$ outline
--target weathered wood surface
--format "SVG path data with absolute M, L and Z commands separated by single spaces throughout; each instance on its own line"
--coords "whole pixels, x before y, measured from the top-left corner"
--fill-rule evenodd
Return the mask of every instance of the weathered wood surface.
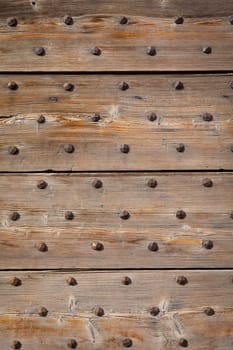
M 73 268 L 77 267 L 82 268 L 136 268 L 147 267 L 154 268 L 169 267 L 233 267 L 233 243 L 232 229 L 233 225 L 232 215 L 233 205 L 233 173 L 167 173 L 117 174 L 95 173 L 93 174 L 28 174 L 0 176 L 1 210 L 0 244 L 1 248 L 0 267 L 5 268 Z M 92 250 L 92 242 L 101 242 L 104 249 L 100 251 Z M 205 249 L 201 243 L 209 239 L 213 244 L 213 249 Z M 152 242 L 158 243 L 158 251 L 148 251 L 148 245 Z M 177 210 L 182 210 L 187 214 L 183 220 L 176 217 Z M 73 220 L 65 220 L 66 211 L 72 211 L 74 216 Z M 47 249 L 44 253 L 37 249 L 41 242 L 46 243 Z M 94 188 L 92 182 L 97 179 L 103 183 L 101 188 Z M 150 179 L 157 180 L 157 185 L 154 189 L 147 185 Z M 205 178 L 212 180 L 212 187 L 202 186 Z M 44 189 L 40 189 L 36 186 L 42 179 L 48 186 Z M 21 216 L 14 222 L 10 216 L 16 211 Z M 131 217 L 122 220 L 121 215 L 125 209 Z
M 75 16 L 81 16 L 91 14 L 105 14 L 133 15 L 159 17 L 175 16 L 179 15 L 200 17 L 203 16 L 209 17 L 218 16 L 232 16 L 233 12 L 233 4 L 231 0 L 217 0 L 213 1 L 209 0 L 201 1 L 203 0 L 168 0 L 164 1 L 158 0 L 130 0 L 126 1 L 122 0 L 100 0 L 93 2 L 93 0 L 57 0 L 55 5 L 53 0 L 37 0 L 33 1 L 23 0 L 8 1 L 4 0 L 0 0 L 0 18 L 6 18 L 13 15 L 23 17 L 24 20 L 31 20 L 32 18 L 43 17 L 52 17 L 59 16 L 63 17 L 67 14 Z
M 188 271 L 144 271 L 92 272 L 30 272 L 1 272 L 0 277 L 1 288 L 0 293 L 1 298 L 0 311 L 0 340 L 3 347 L 9 348 L 14 340 L 20 341 L 24 349 L 40 349 L 43 344 L 43 349 L 62 349 L 67 348 L 67 342 L 71 339 L 76 339 L 79 349 L 114 349 L 123 348 L 122 343 L 126 337 L 133 341 L 133 348 L 151 350 L 156 346 L 166 350 L 181 348 L 178 344 L 181 338 L 187 339 L 190 349 L 214 349 L 229 350 L 232 345 L 233 333 L 232 324 L 233 320 L 232 307 L 232 271 Z M 183 286 L 177 284 L 176 280 L 178 275 L 184 275 L 189 282 Z M 101 317 L 96 316 L 94 312 L 96 306 L 103 308 L 105 314 Z M 17 287 L 11 286 L 10 281 L 17 276 L 21 281 L 21 285 Z M 71 276 L 76 279 L 77 285 L 69 286 L 65 280 Z M 214 315 L 208 317 L 205 313 L 206 307 L 211 307 L 214 311 Z M 122 280 L 126 276 L 131 277 L 131 285 L 123 285 Z M 159 312 L 157 316 L 153 316 L 149 313 L 153 307 L 159 307 Z M 46 317 L 38 316 L 42 306 L 48 310 Z
M 39 75 L 1 75 L 0 80 L 0 171 L 40 171 L 49 169 L 58 170 L 125 170 L 198 169 L 232 169 L 233 131 L 233 104 L 232 74 L 218 75 L 204 75 Z M 75 151 L 69 154 L 64 151 L 65 144 L 74 144 Z M 18 89 L 14 91 L 7 88 L 8 81 L 15 81 L 18 85 Z M 9 146 L 17 146 L 20 151 L 17 155 L 9 155 Z M 123 80 L 129 84 L 129 89 L 125 91 L 119 90 L 119 85 Z M 183 82 L 185 90 L 176 90 L 173 85 L 177 81 Z M 128 154 L 119 151 L 122 144 L 127 144 L 131 147 Z M 73 83 L 74 91 L 65 91 L 63 87 L 64 83 Z M 202 116 L 207 113 L 212 115 L 213 121 L 204 121 Z M 177 152 L 176 148 L 181 143 L 185 145 L 185 152 Z M 155 113 L 157 117 L 155 121 L 147 120 L 150 113 Z M 37 120 L 42 113 L 46 123 L 38 124 Z M 92 119 L 96 112 L 101 117 L 97 122 Z
M 198 71 L 203 70 L 207 71 L 216 70 L 228 71 L 232 69 L 233 53 L 233 27 L 228 17 L 200 18 L 186 18 L 183 24 L 175 24 L 173 18 L 157 18 L 138 16 L 129 16 L 127 25 L 119 24 L 119 16 L 102 14 L 98 15 L 91 15 L 73 18 L 73 25 L 65 25 L 61 17 L 37 19 L 30 18 L 18 20 L 18 25 L 14 27 L 9 27 L 5 18 L 0 20 L 0 70 L 9 72 L 16 71 L 24 72 L 49 71 L 61 72 L 70 71 L 147 71 Z M 148 47 L 155 47 L 156 55 L 147 54 Z M 44 51 L 39 56 L 34 52 L 39 47 L 43 47 Z M 93 55 L 93 50 L 96 46 L 101 51 Z M 204 53 L 202 49 L 210 47 L 211 52 Z

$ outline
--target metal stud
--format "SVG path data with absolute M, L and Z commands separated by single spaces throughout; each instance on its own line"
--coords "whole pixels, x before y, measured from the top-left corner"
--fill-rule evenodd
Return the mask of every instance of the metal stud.
M 40 115 L 37 120 L 38 123 L 41 124 L 45 123 L 46 119 L 44 115 Z
M 156 48 L 153 46 L 151 46 L 147 48 L 147 54 L 150 56 L 155 56 L 157 52 L 156 53 Z
M 126 285 L 130 285 L 132 282 L 131 278 L 127 276 L 125 276 L 122 280 L 122 284 Z
M 48 251 L 48 247 L 46 243 L 44 242 L 40 242 L 37 247 L 38 251 L 43 252 L 47 252 Z
M 20 218 L 20 214 L 19 213 L 15 211 L 16 212 L 12 212 L 10 216 L 10 220 L 15 221 L 19 220 Z
M 92 117 L 93 118 L 91 118 L 93 122 L 96 122 L 100 121 L 101 117 L 99 113 L 95 113 Z
M 183 90 L 184 88 L 184 84 L 180 81 L 178 81 L 174 83 L 174 88 L 177 90 Z
M 64 23 L 67 25 L 73 25 L 74 21 L 73 23 L 73 19 L 72 16 L 68 15 L 67 14 L 64 18 Z
M 17 340 L 14 340 L 11 347 L 13 348 L 11 349 L 20 349 L 22 346 L 21 342 Z
M 48 311 L 45 307 L 41 307 L 38 312 L 39 316 L 44 317 L 46 317 L 48 315 Z
M 18 84 L 16 82 L 12 81 L 7 84 L 9 85 L 7 85 L 10 90 L 14 90 L 14 91 L 18 89 Z
M 148 180 L 147 185 L 148 187 L 153 188 L 157 187 L 158 183 L 156 182 L 158 181 L 153 178 L 152 178 Z
M 182 220 L 183 219 L 186 217 L 186 213 L 182 210 L 178 210 L 176 213 L 176 216 L 177 218 Z
M 68 220 L 73 220 L 74 219 L 74 215 L 72 211 L 66 211 L 65 214 L 65 219 Z
M 128 83 L 124 82 L 121 82 L 119 85 L 119 89 L 123 91 L 127 90 L 128 88 L 129 90 L 129 86 Z
M 76 150 L 75 149 L 74 145 L 70 144 L 66 144 L 65 146 L 64 144 L 64 149 L 66 153 L 72 153 Z
M 45 56 L 46 52 L 44 48 L 42 47 L 35 47 L 34 50 L 35 54 L 39 56 Z
M 126 154 L 130 152 L 130 146 L 127 144 L 122 144 L 120 147 L 121 152 Z
M 160 309 L 157 307 L 153 307 L 150 309 L 150 313 L 152 316 L 156 316 L 160 313 Z
M 174 20 L 175 24 L 183 24 L 184 22 L 184 18 L 181 16 L 177 16 L 177 18 L 176 16 Z
M 72 349 L 78 348 L 77 347 L 78 343 L 77 342 L 75 339 L 69 339 L 67 343 L 67 346 Z
M 127 348 L 132 347 L 133 343 L 133 342 L 130 338 L 126 338 L 122 340 L 122 345 Z
M 71 286 L 73 286 L 77 285 L 77 281 L 74 277 L 70 276 L 66 279 L 67 284 Z
M 103 185 L 102 181 L 98 179 L 94 179 L 92 182 L 92 186 L 97 189 L 101 188 Z
M 119 21 L 119 22 L 121 25 L 125 25 L 129 22 L 128 21 L 127 17 L 123 16 L 122 16 Z
M 209 250 L 213 248 L 214 244 L 213 246 L 213 241 L 211 240 L 203 240 L 202 243 L 202 245 L 204 248 Z
M 205 180 L 204 178 L 202 182 L 203 186 L 208 188 L 213 187 L 213 181 L 209 178 L 205 178 Z
M 207 307 L 204 309 L 204 313 L 208 316 L 213 316 L 215 313 L 214 309 L 210 307 Z
M 63 87 L 65 91 L 69 91 L 69 92 L 74 90 L 74 84 L 70 83 L 65 83 L 64 82 Z
M 185 151 L 185 145 L 182 143 L 181 143 L 177 145 L 176 148 L 177 152 L 182 153 Z
M 19 149 L 15 146 L 9 146 L 8 148 L 8 152 L 12 155 L 17 155 L 19 153 Z
M 157 242 L 150 242 L 148 246 L 148 250 L 149 250 L 153 252 L 155 252 L 159 250 L 159 246 L 158 246 Z
M 203 53 L 207 54 L 211 54 L 212 52 L 212 48 L 208 46 L 207 47 L 203 47 L 202 50 Z
M 182 347 L 188 347 L 188 342 L 185 338 L 181 338 L 180 340 L 179 338 L 179 345 Z
M 152 122 L 156 120 L 157 120 L 157 115 L 153 112 L 151 112 L 147 117 L 148 120 Z
M 98 306 L 96 306 L 93 310 L 94 314 L 99 317 L 105 316 L 104 315 L 104 309 L 102 307 Z
M 104 246 L 101 242 L 97 241 L 98 242 L 92 242 L 91 246 L 93 250 L 100 251 L 104 250 Z
M 12 284 L 10 285 L 17 287 L 22 285 L 22 281 L 17 277 L 13 277 L 10 283 Z
M 46 181 L 42 180 L 38 181 L 37 185 L 38 189 L 45 189 L 48 185 Z
M 100 56 L 102 52 L 100 48 L 98 47 L 94 47 L 93 49 L 92 47 L 91 53 L 96 56 Z
M 7 21 L 7 25 L 11 27 L 16 27 L 18 23 L 17 19 L 14 17 L 10 17 L 12 18 L 8 18 Z
M 208 122 L 213 121 L 213 115 L 209 113 L 204 113 L 202 117 L 204 121 Z
M 130 218 L 130 214 L 127 210 L 123 210 L 122 212 L 121 210 L 120 217 L 122 220 L 128 220 Z
M 188 282 L 187 278 L 184 276 L 178 276 L 176 279 L 177 284 L 182 285 L 183 286 L 187 284 Z

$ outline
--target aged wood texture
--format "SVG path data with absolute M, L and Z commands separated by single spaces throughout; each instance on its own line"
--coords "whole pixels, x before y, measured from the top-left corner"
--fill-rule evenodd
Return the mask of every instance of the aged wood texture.
M 134 348 L 138 349 L 151 350 L 156 346 L 166 350 L 181 348 L 178 344 L 181 338 L 186 339 L 190 349 L 213 349 L 230 350 L 233 337 L 232 321 L 232 271 L 181 271 L 147 271 L 89 272 L 76 272 L 72 271 L 62 272 L 1 272 L 0 277 L 1 288 L 0 293 L 1 298 L 0 311 L 0 340 L 5 349 L 9 348 L 14 340 L 20 341 L 24 349 L 40 349 L 43 344 L 43 349 L 66 349 L 69 339 L 76 339 L 79 349 L 116 349 L 125 348 L 122 344 L 125 339 L 131 339 Z M 177 278 L 180 274 L 186 278 L 188 283 L 184 285 L 177 284 Z M 22 284 L 16 287 L 11 285 L 11 281 L 17 276 Z M 77 284 L 73 286 L 67 285 L 67 279 L 72 276 L 76 280 Z M 95 314 L 96 306 L 103 309 L 104 314 L 101 318 Z M 131 284 L 125 285 L 121 283 L 125 276 L 131 278 Z M 47 312 L 44 317 L 40 317 L 41 307 L 46 308 Z M 152 308 L 158 308 L 156 316 L 151 315 Z M 205 313 L 207 308 L 211 308 L 211 316 Z M 214 291 L 211 296 L 209 291 Z
M 56 268 L 95 268 L 125 268 L 198 267 L 233 267 L 233 243 L 232 229 L 233 225 L 233 177 L 231 173 L 167 173 L 117 174 L 96 173 L 92 174 L 28 174 L 0 176 L 1 212 L 0 244 L 1 248 L 0 268 L 19 268 Z M 102 243 L 99 250 L 93 249 L 92 243 Z M 147 248 L 154 242 L 159 246 L 151 251 Z M 46 244 L 45 249 L 39 249 L 42 242 Z M 67 219 L 67 212 L 72 212 Z
M 168 0 L 164 1 L 158 0 L 116 0 L 97 0 L 93 2 L 93 0 L 56 0 L 55 4 L 53 0 L 37 0 L 33 1 L 27 0 L 18 0 L 12 1 L 0 0 L 0 17 L 3 19 L 13 15 L 28 21 L 33 18 L 49 18 L 59 16 L 62 18 L 67 14 L 74 16 L 81 16 L 91 14 L 104 14 L 133 15 L 156 17 L 162 17 L 182 15 L 184 16 L 197 17 L 232 16 L 233 12 L 233 4 L 231 0 L 217 0 L 213 1 L 209 0 L 201 1 L 203 0 Z
M 98 15 L 91 15 L 73 18 L 73 25 L 66 25 L 61 18 L 50 18 L 36 19 L 30 18 L 19 20 L 17 26 L 9 27 L 5 18 L 0 20 L 0 71 L 26 71 L 54 71 L 58 72 L 73 71 L 156 71 L 192 71 L 231 70 L 233 58 L 233 27 L 228 17 L 200 18 L 186 18 L 183 24 L 176 24 L 172 18 L 157 18 L 138 16 L 129 16 L 127 24 L 123 25 L 119 23 L 119 16 L 102 14 Z
M 41 171 L 49 169 L 58 170 L 145 170 L 178 169 L 232 169 L 233 145 L 233 104 L 232 74 L 216 75 L 211 74 L 206 76 L 200 75 L 31 75 L 0 75 L 0 129 L 1 133 L 0 146 L 0 171 Z M 123 81 L 127 82 L 130 88 L 124 92 L 119 89 L 119 84 Z M 184 85 L 184 90 L 176 90 L 173 84 L 180 80 Z M 18 90 L 11 90 L 6 87 L 9 82 L 17 82 Z M 74 147 L 74 153 L 67 153 L 63 147 L 71 143 Z M 16 146 L 20 152 L 13 155 L 9 153 L 9 146 Z M 65 91 L 63 85 L 69 83 L 74 85 L 73 91 Z M 130 146 L 129 153 L 121 152 L 121 147 L 124 143 Z M 36 122 L 42 113 L 45 117 L 44 123 Z M 181 143 L 185 148 L 179 149 Z M 153 121 L 148 120 L 148 115 Z

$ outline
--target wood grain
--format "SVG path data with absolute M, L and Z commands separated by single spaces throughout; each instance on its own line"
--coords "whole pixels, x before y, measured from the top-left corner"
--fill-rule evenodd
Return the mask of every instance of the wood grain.
M 217 70 L 228 71 L 232 70 L 233 52 L 233 31 L 228 17 L 200 18 L 187 18 L 182 25 L 174 23 L 172 18 L 157 18 L 138 16 L 129 16 L 127 25 L 119 25 L 119 16 L 103 14 L 96 15 L 92 14 L 74 18 L 74 24 L 67 26 L 60 17 L 50 18 L 21 20 L 16 27 L 9 27 L 4 19 L 0 19 L 0 71 L 11 72 L 44 72 L 48 71 L 61 72 L 75 71 L 79 72 L 141 71 L 155 72 L 162 71 L 208 71 Z M 45 55 L 39 56 L 34 52 L 36 47 L 44 47 Z M 147 49 L 152 46 L 156 48 L 156 55 L 152 56 L 147 54 Z M 100 55 L 96 55 L 91 52 L 97 46 L 101 51 Z M 211 47 L 212 52 L 206 55 L 202 50 L 206 47 Z
M 58 170 L 84 170 L 88 171 L 113 170 L 153 170 L 232 169 L 233 111 L 233 91 L 230 86 L 233 79 L 232 74 L 204 75 L 100 75 L 0 75 L 0 149 L 0 171 L 40 171 L 49 169 Z M 64 150 L 64 144 L 74 144 L 75 152 L 68 155 Z M 8 81 L 15 81 L 18 85 L 18 90 L 14 91 L 7 89 Z M 16 155 L 9 154 L 8 148 L 13 145 L 17 146 L 20 152 Z M 129 144 L 130 151 L 127 155 L 120 151 L 121 144 Z M 173 84 L 177 81 L 183 81 L 184 90 L 175 90 Z M 119 85 L 123 80 L 129 84 L 129 89 L 125 91 L 119 90 Z M 213 115 L 213 121 L 207 122 L 202 119 L 205 112 Z M 74 91 L 64 91 L 64 83 L 73 83 Z M 175 148 L 182 142 L 185 146 L 185 151 L 180 153 Z M 37 120 L 42 113 L 45 117 L 45 123 L 38 125 Z M 147 117 L 154 112 L 158 118 L 153 122 L 149 121 Z M 96 112 L 101 119 L 95 123 L 92 119 Z
M 233 221 L 231 217 L 233 206 L 232 186 L 233 182 L 232 173 L 166 173 L 143 173 L 119 174 L 96 173 L 92 174 L 29 174 L 0 176 L 1 208 L 1 252 L 0 268 L 56 268 L 107 268 L 175 267 L 233 267 L 232 233 Z M 92 250 L 91 243 L 100 241 L 104 247 L 102 251 Z M 203 240 L 212 240 L 214 249 L 205 249 L 202 245 Z M 157 242 L 159 249 L 155 252 L 148 251 L 148 245 L 152 242 Z M 38 251 L 39 242 L 46 242 L 48 249 L 45 253 Z M 65 211 L 73 211 L 74 220 L 65 220 Z M 102 188 L 96 189 L 92 184 L 95 179 L 102 180 Z M 185 219 L 177 219 L 176 214 L 179 209 L 186 212 Z M 212 181 L 213 187 L 203 187 L 203 181 L 206 177 Z M 157 187 L 151 189 L 147 184 L 150 179 L 157 180 Z M 124 221 L 120 216 L 123 210 L 127 210 L 131 216 Z M 47 183 L 46 189 L 37 189 L 37 183 L 42 180 Z M 16 211 L 21 217 L 16 221 L 11 221 L 11 214 Z

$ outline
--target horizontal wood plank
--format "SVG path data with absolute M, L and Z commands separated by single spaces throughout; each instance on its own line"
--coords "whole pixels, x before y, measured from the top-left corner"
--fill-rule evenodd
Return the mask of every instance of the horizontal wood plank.
M 182 15 L 187 16 L 194 16 L 199 17 L 204 16 L 208 17 L 219 16 L 231 16 L 233 13 L 233 5 L 231 0 L 214 0 L 216 1 L 207 0 L 204 2 L 201 0 L 190 1 L 192 0 L 169 0 L 165 1 L 157 0 L 149 1 L 151 0 L 127 0 L 129 1 L 120 0 L 116 1 L 112 0 L 99 0 L 94 2 L 91 0 L 56 0 L 56 7 L 54 7 L 54 0 L 37 0 L 33 1 L 23 0 L 8 1 L 4 0 L 0 0 L 0 5 L 1 9 L 0 14 L 0 18 L 6 18 L 14 15 L 29 21 L 33 18 L 61 16 L 62 17 L 68 14 L 75 16 L 79 16 L 97 13 L 101 14 L 106 13 L 106 14 L 133 15 L 140 15 L 154 17 L 162 17 Z
M 3 348 L 11 348 L 13 341 L 20 341 L 24 349 L 40 349 L 43 344 L 43 349 L 49 350 L 54 348 L 61 349 L 67 348 L 67 344 L 70 339 L 75 339 L 80 349 L 113 349 L 124 348 L 123 343 L 126 339 L 131 339 L 134 349 L 152 349 L 156 346 L 167 350 L 179 348 L 179 342 L 182 338 L 186 340 L 191 349 L 201 349 L 205 350 L 211 348 L 229 350 L 232 344 L 232 326 L 233 318 L 232 295 L 232 272 L 221 270 L 194 271 L 124 271 L 107 273 L 103 272 L 72 272 L 72 276 L 77 282 L 76 286 L 67 285 L 66 279 L 70 276 L 70 272 L 1 272 L 0 277 L 1 288 L 0 293 L 1 298 L 0 311 L 0 340 Z M 188 283 L 182 286 L 177 284 L 176 280 L 178 275 L 185 275 Z M 9 283 L 16 275 L 21 281 L 21 285 L 16 288 Z M 95 315 L 96 306 L 103 309 L 104 313 L 102 317 Z M 127 276 L 131 278 L 131 284 L 123 286 L 122 281 Z M 46 308 L 47 312 L 45 317 L 40 317 L 41 307 Z M 150 314 L 152 308 L 158 308 L 156 317 Z M 208 316 L 205 310 L 210 307 L 214 315 Z
M 233 52 L 233 27 L 228 17 L 200 18 L 186 18 L 183 24 L 174 24 L 174 19 L 166 18 L 157 18 L 137 16 L 129 16 L 127 24 L 123 25 L 119 23 L 119 16 L 102 14 L 98 15 L 91 15 L 73 18 L 73 25 L 65 25 L 62 18 L 42 18 L 19 21 L 17 26 L 9 27 L 5 18 L 0 20 L 0 71 L 12 72 L 17 71 L 23 72 L 52 71 L 58 72 L 79 71 L 100 71 L 174 71 L 206 71 L 217 70 L 228 71 L 232 70 Z
M 0 267 L 5 268 L 62 268 L 94 268 L 135 268 L 148 267 L 152 268 L 167 267 L 233 267 L 233 246 L 232 242 L 233 214 L 233 178 L 232 173 L 166 173 L 118 174 L 96 173 L 90 174 L 38 174 L 0 175 L 1 211 L 0 244 L 1 248 Z M 154 242 L 158 243 L 155 251 L 149 251 L 148 246 Z M 93 249 L 93 244 L 101 243 L 101 250 Z M 39 247 L 42 242 L 46 244 L 46 249 L 41 251 Z M 66 216 L 68 211 L 72 212 L 71 220 L 67 220 Z M 183 211 L 186 216 L 180 219 L 179 211 Z M 42 183 L 47 187 L 43 189 L 36 187 Z M 153 188 L 148 186 L 148 181 L 157 186 Z M 210 247 L 203 246 L 205 241 L 210 242 Z M 98 188 L 92 186 L 99 182 L 102 187 Z M 213 187 L 205 187 L 206 180 Z
M 233 79 L 232 74 L 220 75 L 208 75 L 29 75 L 0 75 L 0 171 L 11 171 L 76 170 L 97 171 L 104 170 L 153 170 L 232 169 L 233 133 L 232 105 L 233 93 L 231 85 Z M 184 85 L 184 90 L 176 90 L 173 84 L 180 80 Z M 126 91 L 119 90 L 119 85 L 123 80 L 130 86 Z M 8 82 L 17 82 L 18 90 L 7 89 Z M 74 85 L 73 91 L 65 91 L 63 86 L 66 82 Z M 68 154 L 63 147 L 72 143 L 74 152 Z M 125 144 L 129 145 L 129 153 L 122 153 L 120 147 Z M 16 146 L 19 150 L 13 156 L 9 151 L 10 146 Z M 45 123 L 36 122 L 42 113 Z M 184 145 L 183 153 L 178 151 L 180 144 Z M 206 115 L 214 120 L 203 120 Z M 152 116 L 152 121 L 148 120 L 148 116 Z

